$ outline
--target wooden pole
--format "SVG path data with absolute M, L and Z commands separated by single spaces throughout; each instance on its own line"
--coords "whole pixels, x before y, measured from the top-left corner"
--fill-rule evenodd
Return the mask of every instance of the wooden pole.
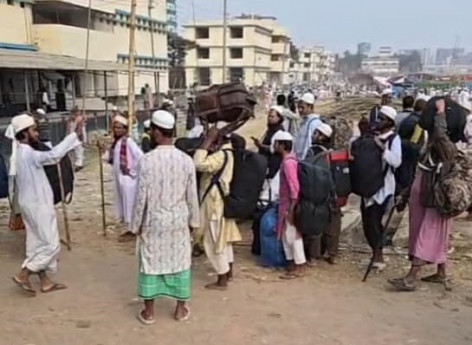
M 67 209 L 65 201 L 64 184 L 61 166 L 59 161 L 57 165 L 61 197 L 61 204 L 63 213 L 65 230 L 66 238 L 65 244 L 69 252 L 70 250 L 71 252 L 71 238 L 69 226 Z
M 153 20 L 152 17 L 152 9 L 154 8 L 153 4 L 153 0 L 149 0 L 148 7 L 148 15 L 150 23 L 150 35 L 151 51 L 153 60 L 153 64 L 155 64 L 156 63 L 155 58 L 156 60 L 155 53 L 154 32 L 154 27 L 155 26 L 151 25 Z M 159 85 L 158 74 L 157 76 L 155 72 L 154 74 L 154 80 L 156 96 L 157 101 L 159 98 Z M 152 109 L 154 104 L 150 104 L 150 109 Z
M 227 0 L 223 0 L 223 60 L 222 83 L 226 83 L 226 71 L 227 63 L 226 59 L 227 53 Z
M 71 72 L 73 73 L 72 76 L 72 108 L 75 108 L 76 106 L 76 81 L 75 72 Z
M 104 179 L 103 164 L 102 155 L 103 153 L 97 141 L 97 145 L 99 149 L 99 160 L 100 176 L 101 196 L 102 221 L 102 229 L 104 237 L 108 236 L 107 235 L 106 222 L 105 196 Z
M 134 115 L 135 101 L 135 40 L 136 18 L 136 14 L 137 0 L 131 0 L 130 28 L 129 45 L 129 52 L 128 75 L 128 102 L 129 126 L 128 125 L 129 132 L 130 137 L 133 132 Z
M 108 109 L 108 90 L 107 85 L 108 87 L 107 80 L 107 73 L 105 70 L 104 75 L 104 89 L 105 107 L 105 118 L 106 130 L 109 131 L 110 127 Z
M 89 47 L 90 37 L 91 15 L 91 10 L 92 0 L 89 0 L 88 4 L 87 21 L 86 47 L 85 61 L 84 72 L 84 82 L 82 100 L 82 112 L 85 119 L 86 113 L 85 105 L 86 101 L 86 95 L 88 80 L 88 73 Z

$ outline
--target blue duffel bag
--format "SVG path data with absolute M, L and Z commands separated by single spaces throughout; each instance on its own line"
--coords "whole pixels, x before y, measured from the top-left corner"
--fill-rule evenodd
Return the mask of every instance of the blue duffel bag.
M 278 205 L 274 204 L 268 208 L 262 217 L 260 223 L 260 228 L 261 254 L 259 261 L 262 266 L 269 267 L 281 267 L 286 265 L 286 261 L 281 240 L 277 239 L 276 229 L 278 214 Z

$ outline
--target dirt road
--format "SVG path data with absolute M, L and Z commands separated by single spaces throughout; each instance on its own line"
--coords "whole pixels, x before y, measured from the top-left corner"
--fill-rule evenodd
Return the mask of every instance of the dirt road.
M 298 281 L 280 281 L 278 272 L 257 267 L 246 246 L 237 247 L 237 261 L 235 282 L 227 292 L 212 292 L 204 290 L 203 285 L 214 278 L 211 270 L 203 257 L 194 262 L 193 279 L 192 317 L 188 322 L 178 323 L 172 320 L 173 301 L 161 300 L 157 305 L 157 324 L 145 328 L 135 319 L 141 304 L 136 298 L 137 267 L 133 244 L 117 244 L 118 231 L 113 224 L 111 206 L 107 205 L 109 228 L 109 236 L 105 239 L 101 234 L 101 219 L 97 161 L 95 157 L 79 175 L 73 204 L 69 208 L 74 249 L 69 253 L 63 248 L 57 279 L 68 284 L 70 289 L 50 294 L 40 294 L 33 298 L 25 296 L 9 279 L 18 270 L 24 255 L 24 235 L 6 230 L 7 213 L 5 207 L 1 207 L 0 233 L 0 345 L 146 345 L 157 344 L 254 345 L 258 344 L 335 345 L 399 344 L 424 345 L 459 345 L 472 344 L 472 261 L 470 257 L 470 222 L 457 222 L 453 271 L 454 291 L 447 293 L 441 287 L 423 285 L 416 293 L 400 294 L 389 291 L 386 285 L 386 279 L 400 274 L 409 265 L 403 256 L 389 256 L 388 270 L 364 283 L 359 282 L 363 272 L 358 265 L 359 260 L 367 256 L 343 251 L 338 265 L 331 267 L 323 263 L 310 271 L 308 276 Z M 242 132 L 253 135 L 259 133 L 265 119 L 255 119 Z M 106 169 L 107 201 L 112 202 L 110 170 Z

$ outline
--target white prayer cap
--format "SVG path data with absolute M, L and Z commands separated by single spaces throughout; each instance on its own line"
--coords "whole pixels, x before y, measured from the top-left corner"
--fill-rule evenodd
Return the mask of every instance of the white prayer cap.
M 145 129 L 149 129 L 151 126 L 151 120 L 147 119 L 149 120 L 145 120 L 143 123 L 143 125 Z
M 282 141 L 293 141 L 293 139 L 292 135 L 288 132 L 280 130 L 276 132 L 272 138 L 271 142 Z
M 392 120 L 393 121 L 395 121 L 396 115 L 397 117 L 397 112 L 393 107 L 389 106 L 382 106 L 380 110 L 380 113 L 386 116 Z
M 270 109 L 276 111 L 281 117 L 284 112 L 284 108 L 281 106 L 275 105 L 270 108 Z
M 118 107 L 117 106 L 113 106 L 112 109 L 112 111 L 118 111 Z
M 333 132 L 333 131 L 330 125 L 323 123 L 322 123 L 318 125 L 316 129 L 327 137 L 330 138 Z
M 172 100 L 168 99 L 164 99 L 163 101 L 163 105 L 170 105 L 172 106 L 174 104 Z
M 393 94 L 393 90 L 389 88 L 386 89 L 384 89 L 381 93 L 382 98 L 384 96 L 391 95 Z
M 35 122 L 34 118 L 26 114 L 22 114 L 16 116 L 12 118 L 11 123 L 12 124 L 15 135 L 24 130 L 35 125 Z
M 128 123 L 128 119 L 120 115 L 116 115 L 114 118 L 114 122 L 115 121 L 121 124 L 126 127 L 128 127 L 129 121 Z
M 302 96 L 301 101 L 306 104 L 313 105 L 315 104 L 315 96 L 311 93 L 307 92 Z
M 36 108 L 36 113 L 40 115 L 46 115 L 46 113 L 42 108 L 38 108 L 37 110 Z
M 156 126 L 163 129 L 173 129 L 175 124 L 175 120 L 174 116 L 170 113 L 166 111 L 162 110 L 157 110 L 152 114 L 152 118 L 151 122 Z

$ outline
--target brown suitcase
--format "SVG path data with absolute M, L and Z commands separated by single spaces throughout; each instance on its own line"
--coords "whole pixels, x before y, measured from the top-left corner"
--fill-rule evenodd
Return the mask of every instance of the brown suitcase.
M 254 109 L 256 102 L 255 98 L 250 95 L 244 84 L 237 82 L 211 86 L 211 87 L 197 94 L 195 102 L 195 109 L 196 115 L 200 117 L 203 121 L 210 123 L 214 123 L 221 121 L 232 123 L 248 119 L 254 115 Z

